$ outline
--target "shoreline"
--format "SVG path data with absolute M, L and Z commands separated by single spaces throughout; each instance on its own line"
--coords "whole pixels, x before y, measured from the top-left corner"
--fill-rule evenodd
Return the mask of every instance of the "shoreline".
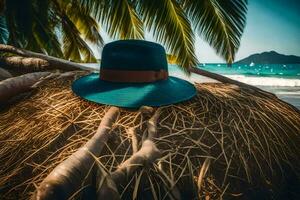
M 274 94 L 280 99 L 294 106 L 299 110 L 300 110 L 300 86 L 279 86 L 261 85 L 253 85 L 261 89 Z M 173 74 L 171 74 L 171 75 L 179 77 L 189 81 L 193 83 L 195 82 L 198 83 L 214 83 L 218 82 L 218 81 L 199 75 L 194 74 L 189 78 L 183 75 Z M 248 84 L 245 80 L 244 83 Z M 239 80 L 237 80 L 242 82 L 244 81 Z M 229 77 L 226 75 L 225 75 L 225 76 Z M 252 85 L 254 84 L 249 84 Z

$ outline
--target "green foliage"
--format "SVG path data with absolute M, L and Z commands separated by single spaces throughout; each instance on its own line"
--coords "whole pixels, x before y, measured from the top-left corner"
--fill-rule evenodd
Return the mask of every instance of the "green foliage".
M 46 53 L 53 56 L 61 57 L 79 62 L 95 62 L 96 59 L 86 41 L 89 41 L 100 46 L 103 46 L 103 40 L 99 33 L 99 26 L 86 10 L 73 0 L 8 0 L 6 4 L 5 14 L 7 22 L 7 29 L 10 33 L 8 39 L 8 43 L 18 47 L 24 48 L 35 51 Z
M 180 5 L 177 1 L 173 0 L 141 0 L 138 4 L 138 9 L 142 16 L 144 22 L 149 31 L 151 31 L 156 39 L 157 40 L 165 45 L 167 50 L 177 57 L 177 61 L 184 69 L 193 66 L 197 65 L 197 60 L 194 51 L 194 34 L 191 27 L 190 23 L 185 13 Z
M 105 27 L 109 35 L 114 38 L 127 39 L 143 39 L 144 37 L 143 23 L 136 12 L 131 2 L 127 0 L 109 1 L 105 1 L 105 6 L 101 7 L 99 12 L 97 16 L 96 16 Z
M 230 64 L 234 61 L 234 57 L 239 47 L 240 43 L 240 39 L 242 35 L 245 26 L 246 20 L 247 4 L 247 0 L 202 0 L 196 1 L 184 0 L 184 7 L 188 15 L 196 30 L 216 51 L 220 55 Z
M 0 44 L 6 44 L 8 40 L 9 33 L 7 29 L 6 20 L 3 16 L 0 16 Z
M 7 24 L 7 29 L 10 33 L 8 41 L 11 44 L 36 51 L 41 51 L 56 56 L 77 61 L 94 62 L 96 58 L 86 42 L 102 47 L 103 45 L 103 40 L 99 32 L 100 28 L 106 31 L 111 38 L 116 39 L 144 39 L 144 30 L 149 31 L 154 37 L 156 41 L 164 45 L 169 53 L 175 56 L 177 62 L 184 70 L 198 63 L 195 53 L 195 34 L 199 35 L 211 45 L 219 55 L 223 57 L 229 64 L 233 62 L 236 53 L 240 45 L 240 41 L 246 22 L 247 4 L 247 0 L 117 0 L 22 0 L 8 0 L 5 13 Z

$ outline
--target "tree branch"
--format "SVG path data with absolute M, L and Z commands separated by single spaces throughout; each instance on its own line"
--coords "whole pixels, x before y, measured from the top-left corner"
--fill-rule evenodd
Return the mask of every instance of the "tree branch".
M 50 72 L 36 72 L 34 73 L 26 74 L 21 76 L 9 78 L 0 82 L 0 102 L 5 102 L 14 96 L 32 89 L 32 86 L 39 81 L 43 77 L 45 77 L 51 74 Z
M 82 69 L 82 70 L 86 70 L 87 69 L 83 66 L 79 64 L 69 61 L 59 58 L 54 57 L 39 53 L 36 53 L 28 50 L 17 48 L 13 46 L 9 45 L 0 44 L 0 52 L 12 53 L 13 54 L 25 57 L 28 57 L 39 58 L 49 62 L 49 64 L 53 66 L 57 66 L 58 69 L 60 69 L 68 71 Z

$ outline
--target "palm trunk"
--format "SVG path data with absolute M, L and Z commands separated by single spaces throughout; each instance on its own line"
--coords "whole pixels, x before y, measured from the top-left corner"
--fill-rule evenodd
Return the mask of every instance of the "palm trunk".
M 36 53 L 31 51 L 18 48 L 8 45 L 0 44 L 0 52 L 10 53 L 24 57 L 28 57 L 37 58 L 47 61 L 51 66 L 56 66 L 57 69 L 61 69 L 67 71 L 82 69 L 84 69 L 84 66 L 81 65 L 73 62 L 58 58 L 39 53 Z
M 12 56 L 10 57 L 6 57 L 0 58 L 0 65 L 8 70 L 17 70 L 24 71 L 22 70 L 31 71 L 41 71 L 46 70 L 53 69 L 56 67 L 50 65 L 49 62 L 43 59 L 30 57 L 30 58 L 18 56 Z

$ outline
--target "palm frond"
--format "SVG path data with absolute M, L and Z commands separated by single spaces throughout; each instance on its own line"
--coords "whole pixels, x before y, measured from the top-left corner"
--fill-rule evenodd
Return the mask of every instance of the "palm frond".
M 53 15 L 51 14 L 52 10 L 51 7 L 50 0 L 40 0 L 33 4 L 33 23 L 32 30 L 34 38 L 39 47 L 43 50 L 43 52 L 49 55 L 57 57 L 63 57 L 63 54 L 60 43 L 55 32 L 55 23 L 53 19 Z M 46 15 L 43 13 L 47 13 Z
M 30 1 L 28 0 L 8 0 L 10 1 L 6 1 L 6 4 L 5 15 L 8 29 L 10 33 L 8 41 L 9 44 L 12 44 L 18 47 L 25 47 L 27 43 L 26 39 L 28 38 L 32 38 L 32 33 L 31 29 L 32 25 L 32 5 Z
M 247 4 L 247 0 L 204 0 L 194 1 L 184 0 L 184 7 L 188 15 L 199 34 L 213 47 L 220 56 L 224 57 L 229 64 L 230 64 L 234 61 L 236 53 L 240 45 L 240 41 L 246 22 Z
M 33 27 L 33 33 L 34 37 L 37 41 L 38 45 L 43 49 L 44 53 L 45 53 L 52 56 L 59 57 L 63 57 L 63 53 L 61 47 L 61 45 L 58 39 L 56 33 L 55 35 L 54 30 L 51 30 L 49 26 L 45 26 L 42 24 L 38 22 L 39 23 L 35 23 Z
M 198 63 L 194 51 L 194 36 L 193 31 L 191 27 L 190 21 L 188 19 L 179 3 L 175 0 L 139 0 L 138 5 L 139 11 L 145 22 L 145 24 L 149 31 L 151 31 L 156 39 L 161 43 L 165 45 L 170 54 L 176 55 L 178 64 L 185 70 L 192 66 L 194 66 Z
M 32 37 L 28 38 L 26 41 L 26 46 L 25 44 L 24 48 L 30 50 L 34 50 L 36 52 L 42 53 L 46 53 L 45 51 L 39 43 L 35 36 L 34 37 L 35 33 L 34 33 Z
M 67 58 L 74 61 L 80 62 L 84 61 L 85 62 L 96 62 L 96 59 L 92 51 L 85 41 L 80 37 L 80 33 L 73 22 L 72 22 L 65 13 L 61 17 L 62 23 L 63 43 L 63 47 L 65 58 Z
M 105 27 L 110 37 L 114 38 L 127 39 L 140 39 L 144 38 L 143 24 L 135 10 L 130 0 L 117 0 L 119 1 L 111 0 L 103 0 L 95 4 L 90 5 L 94 11 L 92 12 L 96 18 L 101 23 L 103 27 Z
M 10 33 L 8 43 L 12 44 L 18 47 L 26 48 L 33 51 L 46 53 L 53 56 L 62 57 L 63 55 L 60 46 L 61 46 L 55 33 L 54 32 L 54 28 L 52 24 L 53 23 L 50 12 L 51 12 L 50 5 L 50 0 L 11 0 L 6 3 L 5 15 L 7 19 L 7 26 Z
M 9 35 L 8 28 L 6 22 L 6 18 L 4 16 L 0 16 L 0 44 L 7 44 L 8 39 Z
M 84 39 L 100 47 L 102 47 L 104 43 L 103 39 L 99 32 L 100 32 L 98 23 L 95 20 L 90 14 L 84 6 L 79 6 L 81 5 L 77 2 L 73 1 L 71 7 L 67 10 L 67 14 L 71 20 L 72 20 L 79 31 L 82 35 Z
M 94 17 L 99 15 L 100 10 L 102 10 L 105 6 L 106 5 L 111 1 L 109 0 L 75 0 L 77 4 L 81 7 L 84 7 L 88 13 L 89 13 Z
M 118 39 L 140 39 L 144 38 L 144 27 L 146 27 L 158 42 L 164 45 L 169 53 L 173 55 L 179 65 L 181 65 L 182 69 L 186 69 L 197 64 L 194 45 L 194 35 L 193 28 L 215 49 L 218 54 L 225 58 L 228 63 L 232 63 L 236 53 L 240 45 L 240 41 L 246 22 L 247 4 L 247 0 L 14 0 L 4 1 L 0 0 L 0 10 L 4 10 L 5 14 L 7 30 L 9 31 L 8 43 L 18 47 L 27 48 L 36 51 L 42 51 L 48 54 L 60 57 L 62 56 L 60 45 L 59 35 L 63 36 L 63 43 L 64 53 L 67 58 L 77 61 L 96 61 L 93 53 L 86 42 L 87 41 L 102 47 L 103 43 L 103 39 L 99 33 L 99 26 L 96 21 L 100 22 L 101 28 L 105 29 L 111 37 Z M 6 34 L 3 29 L 4 23 L 1 18 L 0 25 L 0 40 L 4 42 L 2 35 Z M 6 2 L 5 9 L 2 9 L 2 2 Z M 61 33 L 55 30 L 60 29 Z
M 6 15 L 6 21 L 9 33 L 8 42 L 6 43 L 11 44 L 14 46 L 19 47 L 23 46 L 20 43 L 20 41 L 17 36 L 17 29 L 13 19 L 10 16 Z

